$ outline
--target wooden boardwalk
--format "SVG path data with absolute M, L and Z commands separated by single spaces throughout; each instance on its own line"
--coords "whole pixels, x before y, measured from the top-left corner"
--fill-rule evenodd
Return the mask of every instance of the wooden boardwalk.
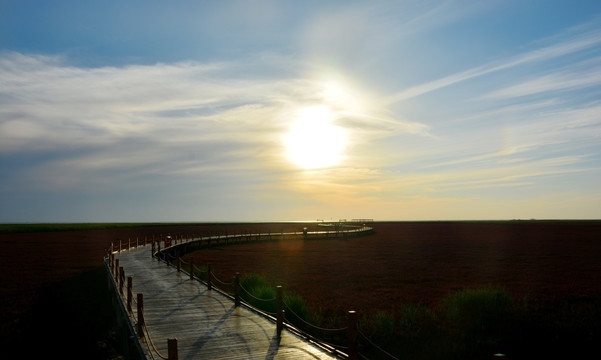
M 151 246 L 143 246 L 114 254 L 123 268 L 125 277 L 133 277 L 132 287 L 134 300 L 137 293 L 143 293 L 144 319 L 150 336 L 140 342 L 147 358 L 167 358 L 168 352 L 167 339 L 177 339 L 178 359 L 338 359 L 331 354 L 290 332 L 284 329 L 280 338 L 277 337 L 275 324 L 264 317 L 242 306 L 236 307 L 231 299 L 214 290 L 210 292 L 203 283 L 190 279 L 188 275 L 165 263 L 151 257 Z M 160 356 L 153 349 L 147 338 L 151 339 Z M 137 305 L 133 304 L 133 314 L 135 315 Z

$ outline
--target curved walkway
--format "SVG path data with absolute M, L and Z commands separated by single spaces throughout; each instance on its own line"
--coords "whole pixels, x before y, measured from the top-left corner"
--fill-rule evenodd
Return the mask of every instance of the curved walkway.
M 113 254 L 123 268 L 125 277 L 133 277 L 132 287 L 135 300 L 137 292 L 143 294 L 144 317 L 149 336 L 160 355 L 150 349 L 154 346 L 148 342 L 148 336 L 140 342 L 147 358 L 167 357 L 168 352 L 167 339 L 177 339 L 178 359 L 337 359 L 333 355 L 290 332 L 284 329 L 281 337 L 277 337 L 275 324 L 245 307 L 235 307 L 233 301 L 217 291 L 209 291 L 204 284 L 190 279 L 188 275 L 151 257 L 151 246 L 143 246 Z M 135 305 L 130 320 L 135 328 Z

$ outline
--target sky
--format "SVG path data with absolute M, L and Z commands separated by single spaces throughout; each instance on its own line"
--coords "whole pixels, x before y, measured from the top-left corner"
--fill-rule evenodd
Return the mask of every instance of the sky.
M 507 0 L 473 1 L 446 0 L 394 1 L 51 1 L 0 1 L 0 223 L 31 222 L 270 221 L 371 218 L 381 220 L 601 219 L 601 1 Z

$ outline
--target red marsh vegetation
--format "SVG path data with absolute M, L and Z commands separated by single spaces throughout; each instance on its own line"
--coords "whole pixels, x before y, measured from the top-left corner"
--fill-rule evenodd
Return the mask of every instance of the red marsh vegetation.
M 419 303 L 435 307 L 441 299 L 458 289 L 489 286 L 502 286 L 512 293 L 545 300 L 589 298 L 601 300 L 601 221 L 513 221 L 509 222 L 386 222 L 374 224 L 375 234 L 358 238 L 261 242 L 211 248 L 194 253 L 195 264 L 211 263 L 217 276 L 229 280 L 235 272 L 262 274 L 275 285 L 279 284 L 305 298 L 310 307 L 341 311 L 353 309 L 366 313 L 377 310 L 393 311 L 403 303 Z M 75 359 L 82 354 L 98 354 L 97 358 L 111 357 L 106 344 L 111 338 L 106 324 L 101 328 L 100 323 L 111 317 L 111 306 L 102 269 L 102 259 L 111 241 L 166 235 L 205 236 L 220 234 L 293 231 L 301 231 L 305 224 L 296 223 L 224 224 L 137 226 L 87 230 L 22 232 L 12 233 L 3 230 L 0 236 L 3 259 L 0 263 L 0 336 L 3 346 L 19 346 L 33 352 L 36 348 L 27 345 L 34 335 L 42 353 L 51 345 L 65 342 L 65 333 L 55 331 L 55 324 L 60 323 L 71 328 L 71 343 L 80 346 L 71 352 Z M 107 313 L 97 311 L 104 306 Z
M 229 280 L 235 272 L 262 274 L 274 284 L 281 284 L 288 290 L 303 296 L 310 306 L 343 310 L 393 310 L 403 303 L 420 303 L 434 307 L 443 298 L 453 291 L 465 288 L 500 286 L 517 295 L 540 299 L 573 298 L 599 296 L 601 290 L 601 222 L 564 222 L 516 221 L 512 222 L 387 222 L 374 224 L 377 233 L 369 236 L 348 239 L 300 240 L 253 243 L 207 249 L 194 253 L 195 263 L 211 263 L 217 275 Z

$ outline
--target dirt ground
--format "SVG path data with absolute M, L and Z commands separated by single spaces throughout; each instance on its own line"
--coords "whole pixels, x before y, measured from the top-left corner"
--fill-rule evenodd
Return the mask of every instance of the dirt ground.
M 235 272 L 264 274 L 271 281 L 303 296 L 310 306 L 346 310 L 372 311 L 376 309 L 393 310 L 403 302 L 418 303 L 434 306 L 451 291 L 463 288 L 492 285 L 501 286 L 517 294 L 548 299 L 601 296 L 601 222 L 536 222 L 524 221 L 497 223 L 430 222 L 418 223 L 375 223 L 376 234 L 359 238 L 298 241 L 268 242 L 214 248 L 195 253 L 195 264 L 210 262 L 218 276 L 229 280 Z M 113 241 L 165 235 L 205 236 L 219 233 L 300 231 L 305 224 L 257 224 L 145 227 L 139 228 L 33 233 L 0 234 L 0 245 L 4 256 L 0 263 L 1 337 L 18 327 L 21 318 L 40 302 L 40 289 L 100 266 L 108 244 Z

